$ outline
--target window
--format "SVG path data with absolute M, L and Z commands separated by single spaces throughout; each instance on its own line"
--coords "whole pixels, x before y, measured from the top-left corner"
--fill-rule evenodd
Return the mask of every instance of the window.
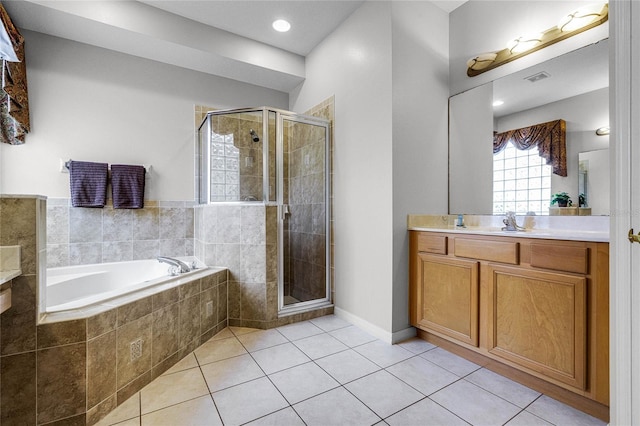
M 239 149 L 234 146 L 234 134 L 222 135 L 212 132 L 211 147 L 211 201 L 239 201 Z
M 494 154 L 493 173 L 493 214 L 500 215 L 512 210 L 518 214 L 534 213 L 538 215 L 548 215 L 551 193 L 551 179 L 552 167 L 545 164 L 544 160 L 539 156 L 537 146 L 527 150 L 518 150 L 510 141 L 505 148 L 498 153 Z

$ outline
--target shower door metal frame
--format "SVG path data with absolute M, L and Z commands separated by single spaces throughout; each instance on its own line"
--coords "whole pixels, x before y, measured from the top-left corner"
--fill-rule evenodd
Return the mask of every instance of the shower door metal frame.
M 276 174 L 277 184 L 278 234 L 278 316 L 280 317 L 313 309 L 332 306 L 331 293 L 331 236 L 330 228 L 331 210 L 331 203 L 330 142 L 330 122 L 325 119 L 297 114 L 273 109 L 276 113 L 276 129 L 280 129 L 280 132 L 276 132 L 276 144 L 277 170 Z M 325 135 L 324 182 L 325 222 L 325 263 L 326 267 L 325 282 L 325 297 L 288 305 L 284 305 L 284 261 L 285 257 L 284 246 L 284 225 L 289 205 L 284 203 L 284 120 L 317 126 L 325 128 Z

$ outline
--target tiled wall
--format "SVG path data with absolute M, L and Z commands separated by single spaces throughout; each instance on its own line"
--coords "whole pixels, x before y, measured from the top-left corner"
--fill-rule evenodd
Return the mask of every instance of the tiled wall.
M 39 198 L 1 197 L 0 202 L 0 245 L 20 245 L 22 249 L 22 275 L 12 280 L 12 307 L 0 316 L 0 423 L 25 425 L 64 424 L 92 424 L 227 325 L 227 271 L 221 271 L 86 319 L 37 325 L 36 291 L 38 276 L 46 271 L 38 271 L 38 258 L 44 256 L 45 234 L 46 200 Z M 130 355 L 130 342 L 139 338 L 143 340 L 143 355 L 132 362 Z M 206 317 L 206 304 L 213 301 L 213 314 Z
M 228 310 L 230 325 L 265 329 L 332 313 L 334 308 L 325 308 L 314 311 L 278 318 L 277 213 L 277 206 L 258 204 L 210 204 L 195 207 L 196 238 L 195 255 L 209 265 L 223 265 L 229 269 Z
M 110 204 L 101 209 L 71 207 L 69 199 L 49 199 L 47 203 L 47 266 L 52 267 L 146 259 L 150 259 L 160 256 L 193 256 L 193 202 L 175 201 L 145 201 L 145 207 L 141 209 L 114 209 Z

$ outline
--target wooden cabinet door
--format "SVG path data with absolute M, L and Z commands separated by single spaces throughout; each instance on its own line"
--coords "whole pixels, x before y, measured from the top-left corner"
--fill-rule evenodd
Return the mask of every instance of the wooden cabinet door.
M 478 347 L 478 320 L 479 262 L 466 260 L 455 259 L 442 256 L 418 253 L 416 261 L 415 286 L 416 302 L 415 310 L 417 326 L 423 329 Z
M 587 297 L 586 291 L 587 279 L 581 276 L 537 271 L 504 266 L 489 265 L 490 289 L 493 308 L 489 315 L 489 322 L 491 329 L 489 350 L 493 354 L 534 371 L 580 389 L 586 389 L 586 368 L 587 352 L 586 339 L 587 325 L 586 321 Z

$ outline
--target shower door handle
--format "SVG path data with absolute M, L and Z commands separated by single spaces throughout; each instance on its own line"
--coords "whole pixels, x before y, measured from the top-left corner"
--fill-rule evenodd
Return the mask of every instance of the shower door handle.
M 287 204 L 283 204 L 281 207 L 281 220 L 283 220 L 284 221 L 290 213 L 289 205 Z

